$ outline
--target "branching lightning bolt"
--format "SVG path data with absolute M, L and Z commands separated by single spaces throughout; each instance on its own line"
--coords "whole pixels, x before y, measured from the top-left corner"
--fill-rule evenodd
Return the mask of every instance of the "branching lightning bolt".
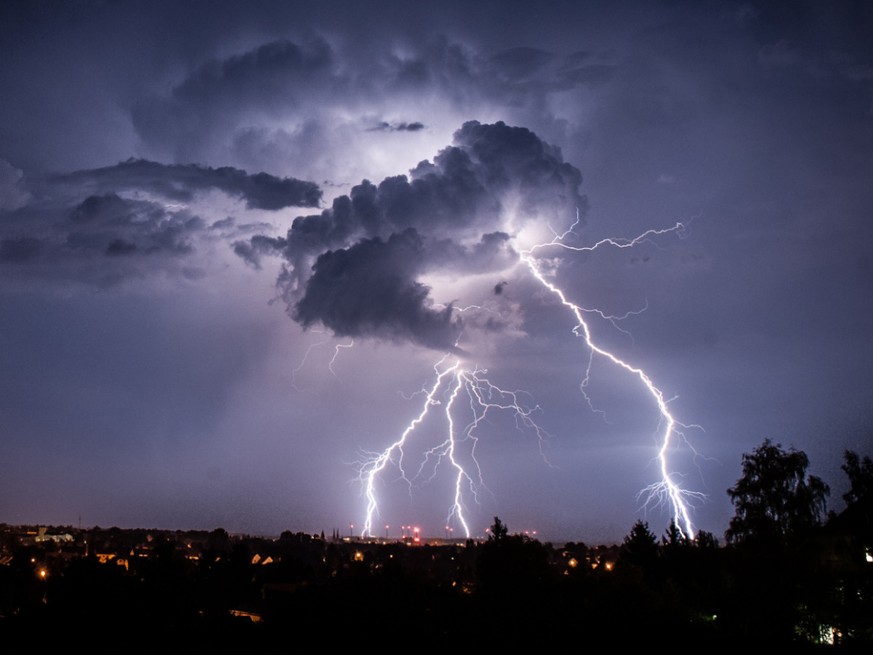
M 477 429 L 490 412 L 498 410 L 513 412 L 518 428 L 535 432 L 544 459 L 543 444 L 548 435 L 534 420 L 533 415 L 540 407 L 529 407 L 521 401 L 522 392 L 501 389 L 486 378 L 487 370 L 468 366 L 456 354 L 445 354 L 434 366 L 434 377 L 430 386 L 421 390 L 424 400 L 419 414 L 411 420 L 396 440 L 381 452 L 365 453 L 359 464 L 359 479 L 366 502 L 366 517 L 362 530 L 363 537 L 375 537 L 374 522 L 379 512 L 377 481 L 389 467 L 396 467 L 411 493 L 417 480 L 431 481 L 444 459 L 454 471 L 453 495 L 446 522 L 460 524 L 469 539 L 471 532 L 466 513 L 466 499 L 478 501 L 479 492 L 487 489 L 476 457 Z M 597 412 L 587 392 L 595 356 L 604 358 L 640 381 L 658 409 L 660 441 L 657 457 L 661 480 L 643 489 L 644 505 L 666 504 L 672 512 L 675 523 L 687 537 L 694 539 L 694 529 L 690 514 L 690 501 L 702 498 L 702 494 L 684 489 L 676 481 L 669 463 L 669 452 L 678 440 L 684 440 L 683 428 L 693 427 L 679 423 L 671 413 L 668 400 L 643 369 L 626 361 L 594 341 L 586 315 L 593 314 L 617 327 L 616 322 L 643 310 L 629 312 L 621 317 L 575 304 L 539 265 L 537 253 L 553 247 L 583 253 L 607 247 L 626 249 L 665 234 L 684 235 L 688 226 L 680 222 L 669 228 L 648 230 L 633 239 L 605 238 L 589 246 L 574 246 L 566 242 L 579 223 L 578 213 L 576 220 L 564 233 L 553 232 L 553 239 L 519 252 L 519 258 L 535 279 L 570 311 L 575 321 L 572 332 L 584 341 L 589 355 L 580 388 L 588 405 Z M 445 439 L 427 450 L 414 475 L 408 475 L 404 451 L 417 429 L 432 412 L 443 414 L 446 422 Z M 461 460 L 462 443 L 475 473 L 471 474 Z M 469 418 L 462 430 L 457 427 L 462 405 Z M 458 402 L 462 393 L 466 393 L 469 404 Z M 475 305 L 463 309 L 484 309 Z
M 430 482 L 444 459 L 454 471 L 453 495 L 446 519 L 446 525 L 459 524 L 468 539 L 471 535 L 470 525 L 466 515 L 466 498 L 478 502 L 480 490 L 487 490 L 476 455 L 477 429 L 492 411 L 506 411 L 513 414 L 518 428 L 531 430 L 537 437 L 541 454 L 548 435 L 535 421 L 533 415 L 540 407 L 529 407 L 521 401 L 522 392 L 502 389 L 486 378 L 487 371 L 477 367 L 467 368 L 461 358 L 446 353 L 434 366 L 435 377 L 430 387 L 423 389 L 425 398 L 420 412 L 406 427 L 398 439 L 381 452 L 365 454 L 359 465 L 359 477 L 366 500 L 366 517 L 362 530 L 362 536 L 375 536 L 374 522 L 379 509 L 376 487 L 377 478 L 391 465 L 395 466 L 411 491 L 416 481 Z M 427 450 L 414 475 L 408 475 L 404 460 L 404 449 L 418 427 L 437 406 L 442 406 L 440 413 L 446 418 L 445 440 Z M 463 443 L 470 464 L 466 469 L 459 452 Z M 458 416 L 462 412 L 467 413 L 467 424 L 459 429 Z M 459 403 L 460 397 L 465 393 L 469 403 Z M 476 470 L 474 475 L 469 472 L 469 467 Z M 430 469 L 432 475 L 424 477 Z
M 599 355 L 638 378 L 654 401 L 660 414 L 660 425 L 663 429 L 657 456 L 661 479 L 644 489 L 641 494 L 645 496 L 644 505 L 657 504 L 667 504 L 672 512 L 675 523 L 687 537 L 694 539 L 694 528 L 690 517 L 689 500 L 702 498 L 702 494 L 684 489 L 675 481 L 669 465 L 668 454 L 675 441 L 684 437 L 680 429 L 691 427 L 679 423 L 670 411 L 663 393 L 642 369 L 627 362 L 594 342 L 589 325 L 583 314 L 593 312 L 610 321 L 616 319 L 599 311 L 584 308 L 570 301 L 562 289 L 548 279 L 537 263 L 534 253 L 552 246 L 579 252 L 590 252 L 603 247 L 630 248 L 655 236 L 673 233 L 683 236 L 686 232 L 686 225 L 679 223 L 670 228 L 660 229 L 651 229 L 632 239 L 605 238 L 590 246 L 571 246 L 564 241 L 579 223 L 578 214 L 576 220 L 563 234 L 556 234 L 551 241 L 536 245 L 520 253 L 520 259 L 527 266 L 534 278 L 559 299 L 562 305 L 568 308 L 576 320 L 572 333 L 583 339 L 590 353 L 580 389 L 587 402 L 592 405 L 586 390 L 589 383 L 594 355 Z

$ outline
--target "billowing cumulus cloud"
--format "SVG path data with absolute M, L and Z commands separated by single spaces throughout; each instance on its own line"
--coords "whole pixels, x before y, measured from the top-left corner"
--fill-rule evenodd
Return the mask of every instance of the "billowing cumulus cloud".
M 450 306 L 436 309 L 428 287 L 419 281 L 422 275 L 443 270 L 478 273 L 505 269 L 516 260 L 507 229 L 517 229 L 532 217 L 565 216 L 585 207 L 585 199 L 579 192 L 581 173 L 563 160 L 560 149 L 545 143 L 527 128 L 468 121 L 455 133 L 454 144 L 440 151 L 431 161 L 422 161 L 407 174 L 385 178 L 378 186 L 365 180 L 320 214 L 296 218 L 286 237 L 256 236 L 235 246 L 237 254 L 257 266 L 262 254 L 279 253 L 287 262 L 278 282 L 291 316 L 307 328 L 320 322 L 338 335 L 408 341 L 433 348 L 452 349 L 463 325 Z
M 443 144 L 458 124 L 477 116 L 525 125 L 550 125 L 549 138 L 563 137 L 569 121 L 563 106 L 582 100 L 578 95 L 611 79 L 617 66 L 599 55 L 587 52 L 562 54 L 540 48 L 513 47 L 486 54 L 470 44 L 440 34 L 412 43 L 399 43 L 391 38 L 362 48 L 355 41 L 335 36 L 293 40 L 279 39 L 193 66 L 173 83 L 142 98 L 132 109 L 133 126 L 147 149 L 157 157 L 185 161 L 229 162 L 247 168 L 268 163 L 272 171 L 285 171 L 291 158 L 304 170 L 286 169 L 313 179 L 349 182 L 368 175 L 390 175 L 384 158 L 374 154 L 391 143 L 397 158 L 432 156 L 435 137 Z M 497 116 L 493 107 L 503 107 Z
M 81 187 L 91 186 L 101 190 L 142 189 L 171 199 L 183 201 L 191 200 L 195 192 L 217 189 L 233 196 L 244 198 L 249 208 L 269 210 L 276 210 L 292 206 L 311 207 L 317 206 L 321 199 L 321 191 L 316 184 L 292 178 L 281 178 L 262 172 L 254 174 L 232 167 L 214 168 L 196 165 L 164 164 L 141 159 L 130 159 L 115 165 L 56 176 L 57 181 Z
M 386 242 L 378 238 L 361 240 L 349 248 L 326 252 L 319 257 L 307 282 L 305 295 L 293 306 L 292 316 L 306 328 L 319 322 L 340 335 L 348 336 L 377 335 L 381 338 L 413 342 L 436 348 L 448 348 L 457 338 L 460 328 L 452 319 L 451 305 L 440 311 L 432 308 L 428 288 L 414 279 L 424 266 L 427 253 L 423 240 L 412 227 L 399 234 L 392 234 Z

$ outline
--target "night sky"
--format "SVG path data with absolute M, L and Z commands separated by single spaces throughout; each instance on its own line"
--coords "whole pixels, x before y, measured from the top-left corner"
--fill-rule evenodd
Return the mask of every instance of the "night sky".
M 866 2 L 443 2 L 413 7 L 401 2 L 9 2 L 0 9 L 0 522 L 228 530 L 255 534 L 359 528 L 366 516 L 355 463 L 392 443 L 418 414 L 440 358 L 459 358 L 517 396 L 546 435 L 542 441 L 510 412 L 491 412 L 474 435 L 484 488 L 465 507 L 477 535 L 498 515 L 513 531 L 534 530 L 545 540 L 619 541 L 638 517 L 662 535 L 671 512 L 644 504 L 638 492 L 658 480 L 659 412 L 637 379 L 590 352 L 573 332 L 575 320 L 533 276 L 518 254 L 578 223 L 566 239 L 577 247 L 684 225 L 629 249 L 538 250 L 538 265 L 573 302 L 619 321 L 588 312 L 594 340 L 649 375 L 686 429 L 670 451 L 671 474 L 686 489 L 707 496 L 693 503 L 694 525 L 721 536 L 733 511 L 725 491 L 739 477 L 741 457 L 767 438 L 808 453 L 813 472 L 831 485 L 830 509 L 842 508 L 844 449 L 873 455 L 873 259 L 873 6 Z M 410 488 L 392 466 L 379 481 L 379 532 L 414 522 L 434 536 L 443 535 L 453 481 L 449 467 L 422 466 L 422 452 L 445 437 L 444 396 L 406 451 Z M 587 397 L 579 390 L 591 360 Z

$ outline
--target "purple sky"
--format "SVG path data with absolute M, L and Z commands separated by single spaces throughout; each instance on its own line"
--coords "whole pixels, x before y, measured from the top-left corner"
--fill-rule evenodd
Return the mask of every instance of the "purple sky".
M 812 471 L 831 484 L 830 509 L 841 509 L 843 450 L 873 455 L 873 311 L 870 300 L 873 283 L 873 8 L 866 2 L 552 2 L 445 2 L 415 8 L 399 2 L 12 2 L 0 8 L 0 522 L 212 529 L 264 534 L 358 528 L 366 516 L 354 462 L 391 444 L 418 413 L 435 364 L 447 351 L 484 370 L 493 384 L 516 391 L 548 437 L 542 445 L 507 412 L 491 413 L 475 434 L 484 488 L 464 509 L 477 535 L 499 514 L 511 531 L 536 530 L 545 540 L 619 541 L 638 517 L 662 534 L 671 516 L 664 508 L 644 508 L 637 492 L 658 479 L 659 413 L 639 381 L 595 356 L 587 389 L 595 412 L 579 391 L 590 353 L 572 331 L 575 321 L 519 260 L 519 252 L 582 219 L 569 240 L 581 246 L 685 223 L 689 228 L 625 250 L 551 251 L 537 261 L 575 304 L 628 318 L 612 323 L 591 315 L 594 340 L 647 373 L 664 394 L 688 441 L 670 450 L 670 471 L 682 487 L 708 496 L 693 506 L 694 524 L 721 537 L 732 512 L 725 490 L 737 480 L 741 456 L 767 438 L 808 452 Z M 393 467 L 379 480 L 380 526 L 416 523 L 441 535 L 452 496 L 449 466 L 406 485 Z M 407 451 L 409 469 L 445 434 L 445 416 L 425 420 Z

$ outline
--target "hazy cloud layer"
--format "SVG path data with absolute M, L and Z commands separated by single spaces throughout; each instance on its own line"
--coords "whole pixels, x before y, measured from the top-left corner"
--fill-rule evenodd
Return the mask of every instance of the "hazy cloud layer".
M 292 178 L 281 178 L 265 173 L 250 174 L 238 168 L 158 163 L 141 159 L 131 159 L 114 165 L 51 175 L 40 181 L 34 194 L 24 188 L 23 175 L 10 166 L 0 166 L 0 266 L 16 279 L 62 280 L 107 286 L 159 272 L 191 278 L 202 276 L 201 263 L 189 261 L 199 245 L 209 241 L 229 241 L 272 227 L 261 222 L 241 223 L 230 215 L 207 223 L 190 204 L 211 213 L 211 206 L 197 203 L 212 189 L 245 201 L 246 209 L 275 212 L 289 207 L 310 207 L 319 205 L 322 191 L 316 184 Z
M 184 209 L 170 210 L 160 204 L 144 200 L 125 198 L 113 193 L 89 196 L 71 207 L 26 207 L 4 216 L 0 222 L 0 268 L 7 280 L 42 279 L 110 286 L 133 277 L 141 277 L 159 271 L 192 277 L 198 275 L 195 268 L 183 262 L 195 249 L 194 243 L 206 226 L 200 217 Z
M 307 176 L 319 172 L 325 177 L 359 169 L 369 163 L 367 149 L 379 135 L 408 139 L 420 138 L 431 130 L 446 136 L 466 119 L 482 114 L 489 115 L 493 106 L 503 106 L 502 116 L 520 125 L 537 116 L 537 122 L 553 121 L 551 133 L 557 136 L 566 125 L 563 104 L 577 94 L 611 80 L 617 65 L 602 55 L 589 52 L 557 53 L 537 48 L 514 47 L 487 54 L 459 40 L 437 34 L 417 42 L 400 45 L 391 39 L 362 48 L 357 42 L 320 36 L 297 40 L 280 39 L 200 65 L 171 87 L 141 100 L 133 109 L 133 124 L 148 149 L 179 160 L 233 160 L 246 167 L 267 160 L 275 170 L 283 170 L 292 151 L 296 161 L 307 161 Z M 333 171 L 320 164 L 326 150 L 332 152 L 344 150 L 360 153 L 361 162 L 333 160 Z
M 318 206 L 321 199 L 321 191 L 316 184 L 292 178 L 281 178 L 262 172 L 253 174 L 231 167 L 214 168 L 195 165 L 165 164 L 139 159 L 130 159 L 115 165 L 96 169 L 79 171 L 54 177 L 55 181 L 81 187 L 95 187 L 100 190 L 143 189 L 174 200 L 185 201 L 191 200 L 195 192 L 216 189 L 233 196 L 244 198 L 248 207 L 257 209 L 276 210 L 292 206 L 307 207 Z

